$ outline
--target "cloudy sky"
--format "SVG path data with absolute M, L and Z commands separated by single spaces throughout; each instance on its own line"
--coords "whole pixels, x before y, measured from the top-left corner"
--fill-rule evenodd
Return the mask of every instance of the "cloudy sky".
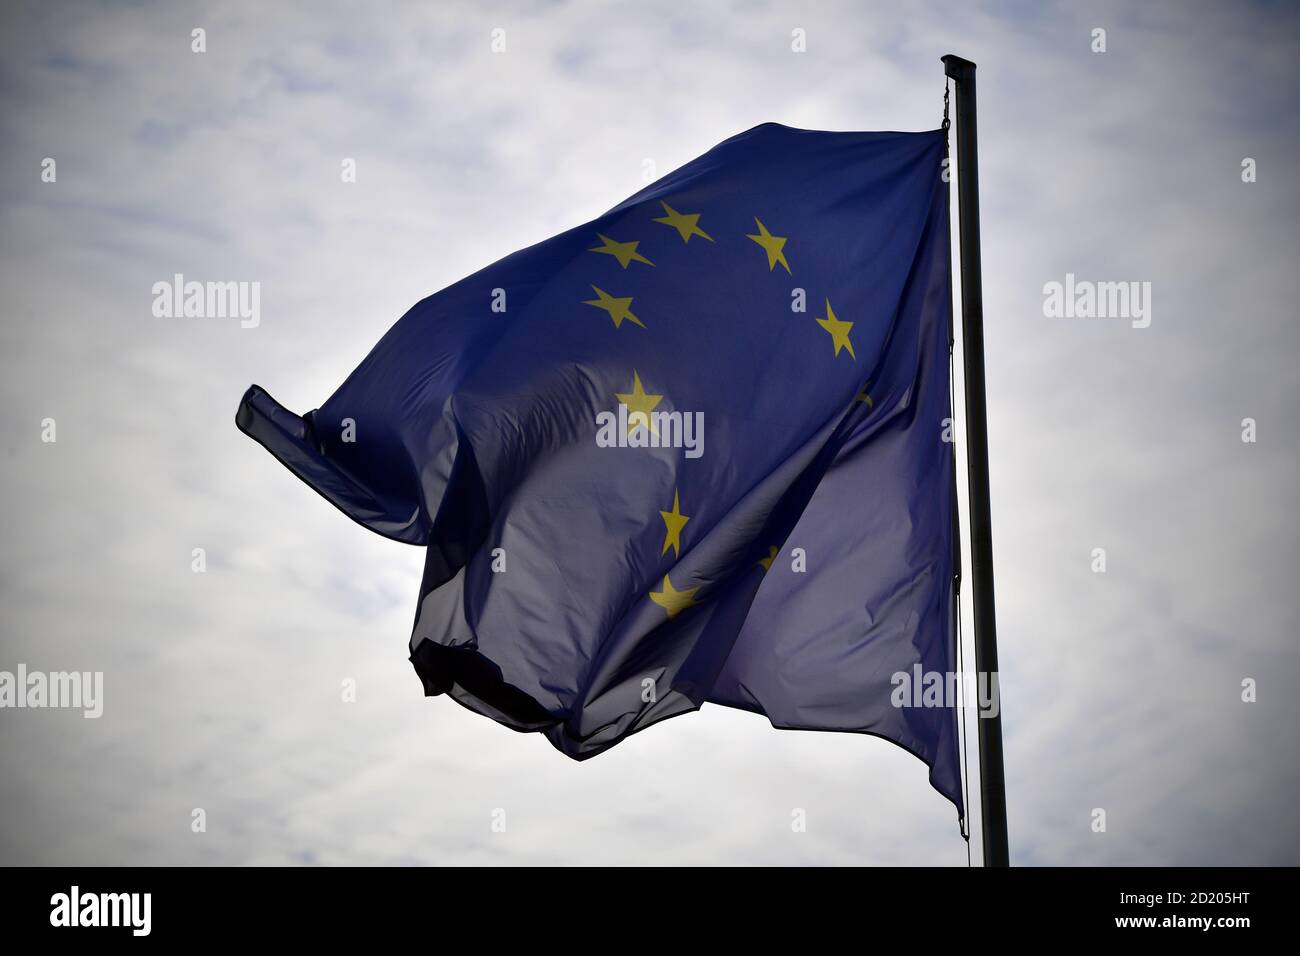
M 922 763 L 880 739 L 773 731 L 762 718 L 714 707 L 663 724 L 584 764 L 422 691 L 406 657 L 422 552 L 363 531 L 310 491 L 233 425 L 240 394 L 255 381 L 300 413 L 318 405 L 413 302 L 515 249 L 587 220 L 728 136 L 766 120 L 815 129 L 931 129 L 940 121 L 944 52 L 978 61 L 992 483 L 1012 862 L 1024 864 L 1300 864 L 1293 800 L 1300 787 L 1300 606 L 1296 463 L 1300 459 L 1296 119 L 1300 11 L 1280 4 L 907 4 L 820 3 L 570 4 L 9 4 L 0 16 L 0 528 L 0 669 L 104 671 L 104 717 L 88 721 L 75 711 L 0 710 L 0 863 L 618 863 L 967 864 L 951 805 L 929 788 Z M 261 282 L 261 322 L 154 318 L 151 287 L 175 275 Z M 1066 277 L 1152 283 L 1152 322 L 1044 317 L 1043 284 Z M 791 832 L 792 808 L 807 810 L 807 833 Z M 1258 702 L 1241 701 L 1243 679 L 1258 680 Z M 206 549 L 207 573 L 192 573 L 192 549 Z M 356 159 L 357 182 L 340 182 L 343 159 Z M 206 53 L 191 52 L 192 29 L 206 30 Z M 1107 572 L 1093 573 L 1093 548 L 1106 548 Z M 1257 160 L 1257 182 L 1241 181 L 1245 157 Z M 1256 420 L 1257 442 L 1242 442 L 1242 419 Z M 42 442 L 42 420 L 55 420 L 57 442 Z

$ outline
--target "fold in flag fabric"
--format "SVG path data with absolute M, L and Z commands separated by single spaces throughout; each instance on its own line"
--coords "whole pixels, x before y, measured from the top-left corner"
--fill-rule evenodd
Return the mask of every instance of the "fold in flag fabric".
M 397 322 L 323 406 L 299 418 L 253 385 L 238 408 L 237 425 L 349 517 L 382 535 L 427 549 L 409 656 L 428 695 L 443 694 L 516 730 L 540 732 L 569 757 L 587 759 L 658 721 L 698 709 L 707 701 L 764 715 L 779 728 L 860 732 L 894 741 L 929 764 L 931 784 L 962 811 L 956 711 L 949 697 L 905 689 L 922 676 L 954 674 L 957 547 L 949 366 L 951 334 L 948 186 L 943 180 L 944 132 L 819 132 L 766 124 L 735 136 L 584 225 L 516 253 L 419 302 Z

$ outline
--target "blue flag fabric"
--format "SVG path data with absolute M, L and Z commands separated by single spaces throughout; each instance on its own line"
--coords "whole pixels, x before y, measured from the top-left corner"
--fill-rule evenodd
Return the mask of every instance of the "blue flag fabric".
M 237 425 L 354 520 L 388 537 L 427 548 L 410 653 L 427 695 L 444 694 L 517 730 L 542 732 L 564 753 L 581 760 L 660 720 L 716 703 L 764 714 L 776 727 L 870 733 L 896 742 L 929 764 L 931 783 L 962 810 L 955 710 L 945 698 L 924 705 L 900 681 L 955 671 L 956 521 L 949 376 L 951 312 L 947 184 L 942 179 L 945 133 L 833 133 L 764 125 L 735 136 L 623 202 L 600 218 L 507 257 L 413 306 L 320 408 L 299 418 L 254 385 L 239 406 Z

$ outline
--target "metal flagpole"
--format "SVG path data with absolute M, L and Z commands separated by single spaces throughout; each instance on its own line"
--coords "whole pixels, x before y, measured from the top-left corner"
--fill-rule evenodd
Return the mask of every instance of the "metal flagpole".
M 973 600 L 975 667 L 978 674 L 986 674 L 996 695 L 998 666 L 996 640 L 984 356 L 977 156 L 976 64 L 951 54 L 942 57 L 947 77 L 955 81 L 956 97 L 962 326 L 971 539 L 971 589 Z M 1004 867 L 1009 865 L 1000 703 L 990 716 L 980 713 L 977 720 L 983 853 L 985 866 Z

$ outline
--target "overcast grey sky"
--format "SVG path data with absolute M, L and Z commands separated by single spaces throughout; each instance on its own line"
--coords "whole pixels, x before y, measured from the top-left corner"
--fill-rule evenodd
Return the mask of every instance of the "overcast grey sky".
M 1297 123 L 1293 107 L 1300 11 L 1284 4 L 907 4 L 737 2 L 701 4 L 8 4 L 0 15 L 0 491 L 0 669 L 103 670 L 105 714 L 0 709 L 0 863 L 967 863 L 951 806 L 927 785 L 925 765 L 880 739 L 773 731 L 762 718 L 714 707 L 663 724 L 584 764 L 422 691 L 406 657 L 422 553 L 354 526 L 233 426 L 243 389 L 255 381 L 299 413 L 319 405 L 410 304 L 507 253 L 596 216 L 639 188 L 649 160 L 658 176 L 760 121 L 823 129 L 931 129 L 940 121 L 943 53 L 955 52 L 979 63 L 984 256 L 994 522 L 1012 860 L 1023 864 L 1300 864 L 1293 798 L 1300 788 L 1297 536 Z M 261 282 L 261 322 L 154 318 L 151 287 L 179 272 L 191 278 Z M 1042 285 L 1065 277 L 1152 282 L 1152 321 L 1044 318 Z M 1258 702 L 1242 703 L 1242 679 L 1258 680 Z M 356 159 L 357 183 L 340 182 L 342 159 Z M 790 831 L 794 807 L 807 809 L 807 833 Z M 206 29 L 207 53 L 190 52 L 193 28 Z M 1257 160 L 1258 182 L 1242 183 L 1243 158 Z M 1107 549 L 1107 573 L 1090 570 L 1096 547 Z M 1091 830 L 1093 808 L 1107 810 L 1106 833 Z M 196 547 L 206 549 L 207 573 L 190 571 Z M 193 809 L 206 810 L 207 832 L 191 832 Z M 806 30 L 807 52 L 791 51 L 792 30 Z M 42 182 L 43 158 L 56 159 L 57 181 Z M 57 442 L 41 441 L 45 418 L 57 421 Z M 506 52 L 491 52 L 493 29 L 505 30 Z M 347 678 L 357 681 L 356 703 L 340 701 Z M 1240 439 L 1248 416 L 1259 440 Z

